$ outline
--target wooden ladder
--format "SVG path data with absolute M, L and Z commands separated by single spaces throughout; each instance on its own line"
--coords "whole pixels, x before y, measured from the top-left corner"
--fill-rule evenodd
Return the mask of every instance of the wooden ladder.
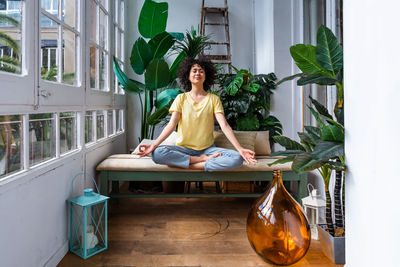
M 201 25 L 200 34 L 204 36 L 206 33 L 206 27 L 207 25 L 207 34 L 211 34 L 216 35 L 220 32 L 223 26 L 225 30 L 225 40 L 222 42 L 217 42 L 213 41 L 209 42 L 211 49 L 211 54 L 203 55 L 214 63 L 219 63 L 227 66 L 228 72 L 232 74 L 231 61 L 230 41 L 229 28 L 228 7 L 227 0 L 224 0 L 224 7 L 205 7 L 205 0 L 202 0 L 201 19 Z M 217 54 L 213 48 L 220 47 L 224 45 L 226 53 L 222 54 Z M 210 17 L 210 14 L 212 14 L 213 18 L 218 18 L 219 22 L 209 22 L 206 17 Z

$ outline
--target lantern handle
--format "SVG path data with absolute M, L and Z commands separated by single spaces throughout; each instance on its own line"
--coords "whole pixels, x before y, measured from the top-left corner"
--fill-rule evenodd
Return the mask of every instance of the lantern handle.
M 72 181 L 72 183 L 71 187 L 72 191 L 70 192 L 73 192 L 73 186 L 74 182 L 77 177 L 82 175 L 85 176 L 89 176 L 92 180 L 96 188 L 98 193 L 100 193 L 100 192 L 96 183 L 93 177 L 88 173 L 87 173 L 81 172 L 83 173 L 79 173 L 75 175 Z
M 313 185 L 310 183 L 308 183 L 307 188 L 310 196 L 313 198 L 313 196 L 311 192 L 315 189 Z M 311 186 L 312 189 L 310 189 Z

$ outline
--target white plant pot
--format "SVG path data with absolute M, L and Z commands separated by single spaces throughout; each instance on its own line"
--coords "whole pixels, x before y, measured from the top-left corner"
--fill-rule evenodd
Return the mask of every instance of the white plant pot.
M 345 237 L 334 237 L 318 225 L 318 234 L 322 250 L 325 255 L 326 256 L 335 264 L 345 264 Z

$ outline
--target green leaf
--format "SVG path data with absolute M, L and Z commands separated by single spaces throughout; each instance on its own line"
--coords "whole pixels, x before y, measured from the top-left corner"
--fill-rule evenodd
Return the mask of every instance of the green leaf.
M 12 37 L 5 33 L 1 31 L 0 32 L 0 43 L 13 49 L 14 53 L 19 54 L 19 52 L 20 48 L 18 43 Z
M 19 21 L 8 15 L 4 14 L 0 14 L 0 23 L 3 24 L 10 24 L 17 28 L 21 27 L 20 26 L 20 25 Z
M 159 3 L 151 0 L 145 0 L 142 8 L 140 13 L 138 25 L 139 32 L 143 37 L 148 38 L 152 38 L 158 34 L 165 31 L 167 22 L 168 14 L 168 3 L 164 2 Z
M 324 127 L 325 125 L 321 119 L 318 113 L 319 112 L 314 111 L 316 110 L 310 106 L 308 106 L 312 114 L 316 120 L 318 124 L 322 129 L 323 125 Z
M 314 138 L 319 139 L 320 139 L 320 129 L 318 127 L 310 126 L 306 126 L 304 127 L 307 132 L 308 134 L 309 132 L 309 134 L 314 136 Z
M 321 139 L 324 141 L 333 141 L 344 142 L 344 133 L 343 129 L 336 125 L 327 125 L 321 128 Z
M 169 108 L 168 106 L 164 106 L 164 107 L 158 109 L 151 115 L 147 118 L 147 123 L 150 125 L 155 125 L 162 121 L 169 113 Z
M 148 64 L 147 69 L 145 75 L 145 83 L 147 87 L 151 90 L 155 90 L 159 88 L 165 87 L 169 83 L 170 79 L 169 70 L 168 64 L 162 59 L 154 59 Z
M 317 160 L 312 157 L 311 153 L 305 152 L 307 153 L 300 154 L 296 156 L 295 157 L 293 161 L 292 168 L 296 173 L 298 173 L 310 171 L 317 169 L 323 166 L 324 162 L 320 160 Z
M 297 85 L 300 86 L 311 84 L 328 85 L 335 85 L 335 82 L 337 82 L 337 80 L 333 78 L 324 76 L 308 76 L 300 78 L 297 82 Z
M 321 25 L 318 30 L 317 34 L 317 38 L 316 57 L 320 65 L 326 69 L 336 74 L 339 70 L 343 68 L 343 53 L 338 41 L 330 29 L 323 25 Z
M 167 32 L 163 32 L 159 34 L 158 34 L 149 41 L 148 44 L 152 53 L 154 59 L 155 58 L 162 58 L 168 51 L 171 48 L 175 41 L 174 37 Z
M 181 93 L 180 89 L 166 89 L 157 95 L 156 105 L 157 109 L 167 106 L 169 107 L 171 102 L 176 98 L 176 96 L 180 94 Z
M 310 144 L 313 146 L 317 145 L 316 144 L 319 140 L 319 138 L 315 138 L 315 136 L 314 135 L 302 132 L 298 132 L 298 136 L 300 137 L 301 141 L 305 143 Z
M 260 126 L 259 121 L 256 115 L 252 114 L 250 114 L 246 117 L 245 117 L 238 119 L 237 124 L 237 130 L 242 131 L 256 131 L 258 130 Z
M 337 122 L 332 119 L 327 119 L 327 122 L 331 124 L 331 125 L 335 125 L 342 129 L 343 133 L 344 131 L 344 126 L 338 122 Z
M 116 75 L 123 89 L 128 92 L 139 93 L 141 93 L 143 90 L 139 88 L 139 86 L 134 82 L 128 78 L 122 70 L 121 70 L 119 65 L 115 58 L 113 60 L 113 66 L 114 72 Z
M 289 76 L 286 77 L 277 82 L 276 85 L 278 85 L 289 80 L 292 80 L 296 78 L 305 76 L 308 73 L 300 73 L 296 74 Z
M 315 147 L 313 152 L 312 153 L 313 158 L 316 159 L 328 159 L 343 156 L 344 154 L 344 143 L 342 142 L 324 141 L 320 141 Z
M 323 70 L 322 66 L 318 63 L 316 56 L 316 47 L 312 45 L 296 44 L 298 45 L 291 46 L 290 48 L 290 52 L 292 57 L 296 64 L 302 72 L 308 72 L 319 71 Z
M 329 113 L 328 109 L 316 100 L 314 99 L 310 96 L 309 97 L 312 103 L 315 107 L 317 109 L 318 113 L 330 119 L 334 119 L 333 118 Z
M 152 59 L 153 58 L 151 50 L 149 46 L 143 38 L 139 37 L 136 41 L 132 48 L 131 56 L 130 59 L 131 65 L 136 74 L 142 75 L 143 73 L 146 68 L 148 64 Z
M 249 83 L 251 84 L 247 84 L 242 87 L 245 90 L 252 92 L 255 92 L 253 93 L 257 92 L 260 87 L 260 85 L 255 83 Z
M 172 64 L 170 68 L 170 81 L 173 81 L 177 76 L 177 71 L 182 60 L 186 57 L 186 53 L 183 51 L 178 55 Z
M 243 83 L 243 74 L 240 72 L 238 72 L 235 77 L 227 87 L 225 87 L 225 91 L 226 91 L 228 95 L 235 96 L 238 91 L 242 85 Z
M 271 167 L 272 166 L 278 164 L 283 164 L 288 162 L 292 162 L 294 160 L 294 156 L 288 156 L 288 157 L 280 159 L 277 160 L 267 165 Z
M 274 136 L 273 139 L 279 144 L 284 147 L 288 150 L 300 150 L 305 151 L 304 147 L 299 143 L 295 141 L 290 139 L 290 138 L 282 136 Z
M 269 156 L 295 156 L 299 154 L 304 153 L 304 151 L 302 150 L 286 150 L 284 151 L 278 151 L 270 154 Z
M 167 32 L 172 36 L 176 39 L 176 40 L 181 41 L 184 39 L 184 34 L 180 32 Z

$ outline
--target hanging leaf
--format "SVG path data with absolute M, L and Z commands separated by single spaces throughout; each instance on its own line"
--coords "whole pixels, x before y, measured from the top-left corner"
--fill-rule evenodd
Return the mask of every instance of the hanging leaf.
M 171 102 L 181 93 L 180 89 L 166 89 L 157 95 L 156 105 L 157 109 L 167 106 L 169 107 Z
M 317 38 L 316 57 L 320 65 L 326 69 L 337 74 L 343 67 L 343 53 L 341 48 L 337 39 L 330 29 L 323 25 L 321 25 L 318 30 L 317 34 Z
M 314 170 L 324 165 L 325 162 L 321 161 L 322 160 L 317 160 L 312 157 L 311 153 L 305 152 L 307 153 L 300 154 L 296 156 L 295 157 L 293 161 L 292 168 L 296 173 L 298 173 L 310 171 Z
M 321 119 L 318 113 L 319 112 L 314 111 L 316 110 L 310 106 L 307 107 L 310 109 L 310 110 L 312 114 L 316 120 L 320 128 L 321 126 L 321 128 L 325 125 Z
M 319 140 L 319 138 L 315 138 L 315 136 L 314 135 L 302 132 L 298 132 L 298 136 L 300 137 L 301 142 L 305 142 L 304 143 L 312 145 L 312 147 L 316 145 L 316 144 Z
M 172 36 L 176 39 L 176 40 L 181 41 L 184 39 L 184 34 L 179 32 L 167 32 Z
M 141 38 L 138 38 L 134 45 L 133 45 L 130 59 L 131 65 L 136 74 L 142 75 L 143 73 L 146 68 L 148 64 L 152 59 L 152 54 L 151 50 L 149 46 L 144 39 L 140 37 Z
M 288 162 L 292 162 L 293 161 L 295 157 L 293 156 L 288 156 L 288 157 L 280 159 L 277 160 L 267 165 L 271 167 L 272 166 L 278 164 L 283 164 Z
M 328 159 L 343 156 L 344 154 L 344 143 L 342 142 L 324 141 L 320 141 L 315 147 L 313 152 L 312 153 L 313 158 L 318 159 Z
M 309 97 L 312 103 L 315 107 L 317 109 L 318 113 L 330 119 L 334 119 L 333 118 L 329 113 L 328 109 L 316 100 L 314 99 L 310 96 Z
M 147 118 L 147 123 L 150 125 L 155 125 L 162 121 L 169 113 L 169 108 L 168 106 L 164 106 L 164 107 L 158 109 L 151 115 Z
M 237 121 L 237 130 L 242 131 L 256 131 L 258 130 L 260 126 L 259 121 L 256 115 L 252 114 L 249 114 L 248 116 L 241 118 Z
M 335 85 L 335 82 L 339 82 L 335 79 L 330 77 L 320 76 L 306 76 L 301 78 L 297 81 L 297 85 L 300 86 L 301 86 L 309 84 L 329 85 Z
M 290 52 L 292 57 L 296 64 L 302 72 L 308 72 L 321 71 L 323 70 L 322 66 L 318 63 L 316 56 L 316 47 L 312 45 L 296 44 L 298 45 L 291 46 L 290 48 Z
M 290 139 L 290 138 L 282 136 L 274 136 L 273 139 L 279 144 L 284 147 L 288 150 L 300 150 L 305 151 L 304 147 L 299 143 L 295 141 Z
M 344 142 L 344 130 L 336 125 L 327 125 L 321 128 L 321 139 L 324 141 L 333 141 Z
M 168 3 L 164 2 L 159 3 L 151 0 L 145 0 L 142 8 L 140 13 L 138 25 L 139 32 L 143 37 L 148 38 L 152 38 L 161 32 L 165 31 L 167 22 L 168 14 Z
M 240 72 L 238 72 L 235 77 L 230 83 L 226 88 L 225 86 L 225 92 L 226 90 L 227 94 L 232 96 L 236 95 L 236 94 L 241 86 L 242 86 L 243 82 L 243 74 Z
M 162 59 L 153 59 L 148 65 L 146 69 L 145 78 L 145 83 L 147 87 L 151 90 L 155 90 L 159 88 L 165 87 L 169 83 L 170 79 L 169 70 L 168 64 Z
M 176 58 L 172 64 L 170 68 L 170 80 L 171 82 L 176 79 L 177 75 L 177 71 L 182 60 L 186 57 L 186 54 L 183 50 Z
M 175 40 L 173 36 L 166 32 L 161 32 L 163 33 L 158 34 L 149 41 L 148 44 L 152 53 L 154 59 L 155 58 L 162 58 L 168 51 L 172 46 L 174 44 Z
M 130 92 L 137 93 L 141 93 L 143 90 L 139 88 L 139 87 L 136 83 L 129 79 L 121 69 L 114 56 L 113 62 L 113 66 L 114 72 L 116 75 L 121 85 L 125 91 Z

